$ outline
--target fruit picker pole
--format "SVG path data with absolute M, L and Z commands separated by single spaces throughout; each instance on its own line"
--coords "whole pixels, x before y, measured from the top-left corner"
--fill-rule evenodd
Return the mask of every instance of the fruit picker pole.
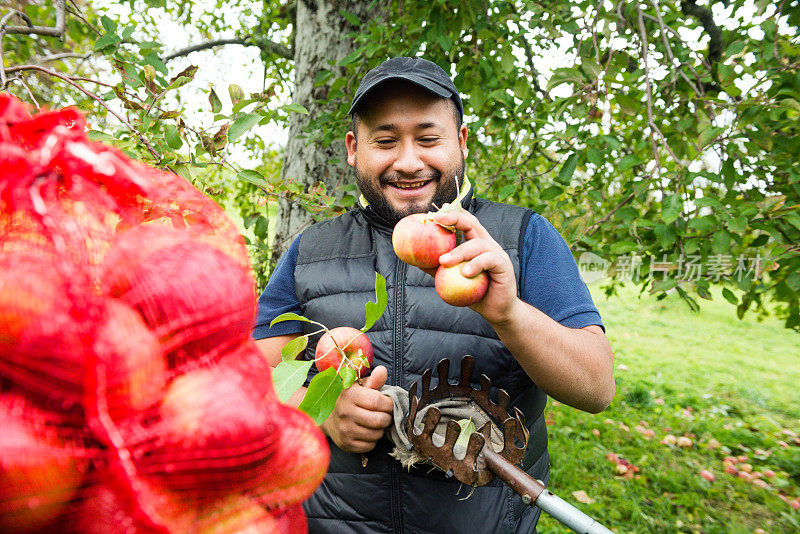
M 507 484 L 513 490 L 522 497 L 524 503 L 539 508 L 555 519 L 576 532 L 583 534 L 614 534 L 610 530 L 575 507 L 546 489 L 543 483 L 531 477 L 521 470 L 517 468 L 495 451 L 491 445 L 487 444 L 483 448 L 479 456 L 483 458 L 490 470 Z

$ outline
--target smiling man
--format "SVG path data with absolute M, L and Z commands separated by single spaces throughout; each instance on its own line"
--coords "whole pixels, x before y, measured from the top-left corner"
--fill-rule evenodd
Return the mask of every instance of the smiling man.
M 532 532 L 540 515 L 497 480 L 481 488 L 465 488 L 437 471 L 413 468 L 408 472 L 387 454 L 392 447 L 382 435 L 392 421 L 392 401 L 378 390 L 386 383 L 407 388 L 443 357 L 452 359 L 450 381 L 458 380 L 460 358 L 469 353 L 476 358 L 476 377 L 483 373 L 510 395 L 512 405 L 522 410 L 530 436 L 522 466 L 534 477 L 548 481 L 549 461 L 543 411 L 548 396 L 584 411 L 603 411 L 614 396 L 613 360 L 602 322 L 563 237 L 541 216 L 527 209 L 478 199 L 463 171 L 469 153 L 461 99 L 452 81 L 439 66 L 420 58 L 393 58 L 365 74 L 351 106 L 352 127 L 345 137 L 349 164 L 354 167 L 362 196 L 357 207 L 346 214 L 311 226 L 295 241 L 279 263 L 259 301 L 259 317 L 253 335 L 273 366 L 281 360 L 280 347 L 302 332 L 306 324 L 285 322 L 269 327 L 272 318 L 290 310 L 330 326 L 362 326 L 365 303 L 373 297 L 374 271 L 387 279 L 388 308 L 368 335 L 374 346 L 375 368 L 365 382 L 343 391 L 331 416 L 321 425 L 331 444 L 331 465 L 323 484 L 304 505 L 312 532 L 393 532 L 397 533 Z M 467 261 L 462 271 L 467 277 L 486 270 L 491 280 L 485 297 L 467 309 L 447 305 L 437 296 L 431 276 L 400 261 L 392 251 L 391 228 L 405 215 L 431 210 L 447 202 L 460 203 L 464 211 L 439 215 L 439 221 L 462 230 L 465 241 L 439 260 L 445 266 Z M 296 405 L 305 393 L 301 388 L 289 402 Z M 313 341 L 304 357 L 313 358 Z

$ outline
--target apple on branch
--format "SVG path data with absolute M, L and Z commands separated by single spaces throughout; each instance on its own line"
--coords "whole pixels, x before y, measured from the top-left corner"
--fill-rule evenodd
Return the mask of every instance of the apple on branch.
M 357 372 L 359 378 L 365 377 L 372 366 L 373 360 L 373 348 L 371 342 L 364 333 L 355 328 L 345 326 L 332 329 L 324 334 L 318 343 L 315 352 L 315 365 L 320 372 L 331 367 L 338 370 L 344 365 L 349 366 Z

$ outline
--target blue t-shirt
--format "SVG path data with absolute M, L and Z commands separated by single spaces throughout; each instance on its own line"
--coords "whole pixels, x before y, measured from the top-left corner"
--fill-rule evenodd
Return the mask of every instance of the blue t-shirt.
M 581 328 L 591 325 L 598 325 L 605 329 L 587 287 L 581 278 L 571 251 L 561 235 L 547 220 L 535 212 L 529 220 L 520 257 L 520 294 L 522 299 L 559 323 L 570 328 Z M 285 312 L 303 313 L 295 291 L 294 274 L 299 248 L 299 236 L 280 259 L 259 299 L 256 324 L 252 334 L 254 339 L 259 339 L 302 332 L 301 324 L 296 321 L 284 321 L 270 328 L 269 324 L 277 316 Z

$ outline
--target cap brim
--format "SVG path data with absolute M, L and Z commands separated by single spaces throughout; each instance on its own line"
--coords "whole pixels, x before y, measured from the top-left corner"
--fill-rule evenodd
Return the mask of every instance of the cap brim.
M 451 98 L 453 95 L 452 91 L 424 77 L 408 74 L 402 75 L 388 75 L 384 77 L 379 77 L 369 83 L 366 87 L 361 87 L 362 91 L 355 97 L 347 114 L 351 115 L 356 107 L 362 102 L 367 95 L 379 85 L 392 80 L 403 80 L 412 83 L 425 89 L 443 98 Z

